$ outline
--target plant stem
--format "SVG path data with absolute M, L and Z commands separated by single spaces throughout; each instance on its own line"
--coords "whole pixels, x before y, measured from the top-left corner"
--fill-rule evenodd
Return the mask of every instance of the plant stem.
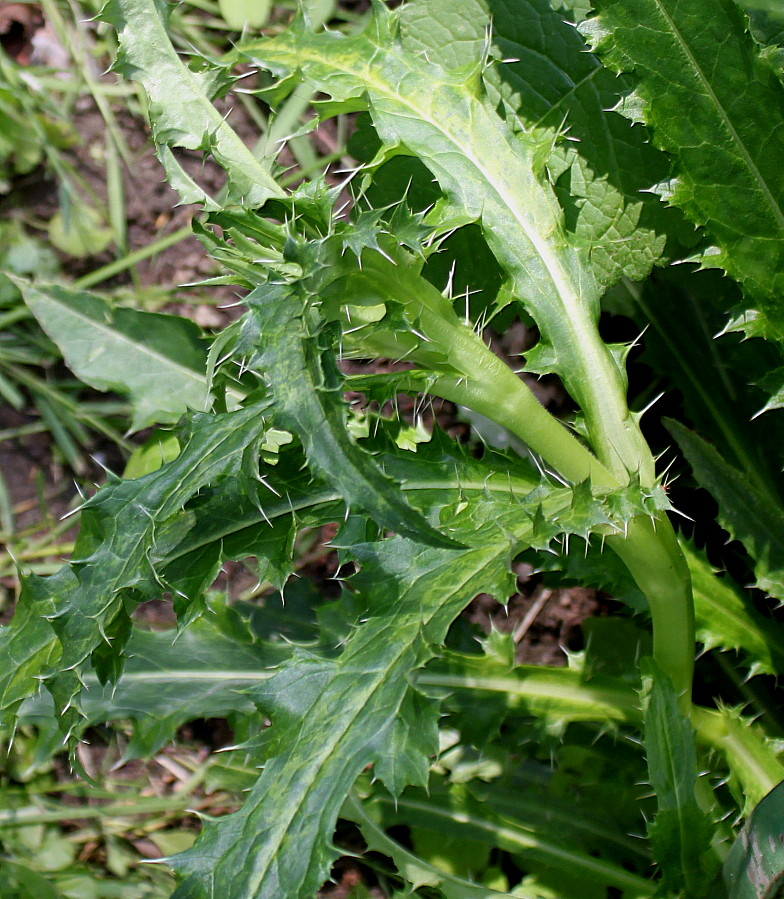
M 682 710 L 688 717 L 691 707 L 691 691 L 694 663 L 694 612 L 690 574 L 673 529 L 668 519 L 664 516 L 658 518 L 638 517 L 629 522 L 626 534 L 607 537 L 607 543 L 622 560 L 647 599 L 653 623 L 653 657 L 663 672 L 667 675 L 680 698 Z
M 653 657 L 672 683 L 681 700 L 684 713 L 689 713 L 694 662 L 694 611 L 689 570 L 669 520 L 664 516 L 658 518 L 639 517 L 629 521 L 625 535 L 608 536 L 607 543 L 622 560 L 648 601 L 653 624 Z M 486 362 L 491 377 L 487 380 L 474 381 L 439 378 L 432 390 L 440 396 L 466 405 L 504 426 L 523 440 L 563 475 L 575 482 L 590 477 L 595 488 L 614 487 L 612 477 L 603 466 L 542 408 L 525 385 L 498 358 L 488 351 L 494 362 Z
M 433 394 L 470 408 L 508 429 L 562 476 L 575 484 L 590 479 L 592 487 L 598 491 L 618 489 L 628 483 L 628 471 L 637 471 L 643 487 L 652 486 L 653 458 L 633 418 L 626 414 L 623 435 L 607 436 L 618 445 L 600 457 L 612 461 L 617 447 L 626 446 L 626 461 L 633 446 L 638 458 L 636 465 L 629 464 L 624 478 L 615 470 L 611 471 L 538 402 L 526 384 L 490 350 L 468 324 L 460 320 L 450 302 L 424 280 L 415 268 L 383 259 L 378 253 L 363 259 L 363 270 L 351 275 L 350 289 L 343 285 L 347 295 L 362 296 L 368 304 L 403 303 L 414 333 L 362 327 L 362 307 L 345 311 L 351 327 L 343 329 L 347 337 L 354 336 L 360 349 L 371 355 L 406 357 L 434 371 L 426 388 Z M 648 600 L 653 621 L 654 658 L 680 696 L 684 713 L 689 714 L 694 657 L 694 613 L 689 569 L 667 517 L 639 517 L 628 522 L 625 534 L 606 538 Z M 424 385 L 414 374 L 409 385 L 418 392 Z
M 526 384 L 486 346 L 481 337 L 467 324 L 460 320 L 450 302 L 413 267 L 401 262 L 397 264 L 376 253 L 363 256 L 361 270 L 350 275 L 349 284 L 339 283 L 340 294 L 377 298 L 379 305 L 394 302 L 405 304 L 414 324 L 412 333 L 361 327 L 362 307 L 342 308 L 349 327 L 344 327 L 344 349 L 356 343 L 358 355 L 405 358 L 422 363 L 426 369 L 438 368 L 438 358 L 445 373 L 434 372 L 428 386 L 429 391 L 442 398 L 468 407 L 500 424 L 519 437 L 562 476 L 576 484 L 589 479 L 602 490 L 617 487 L 621 484 L 576 437 L 541 405 Z M 413 375 L 410 388 L 419 393 L 423 384 Z

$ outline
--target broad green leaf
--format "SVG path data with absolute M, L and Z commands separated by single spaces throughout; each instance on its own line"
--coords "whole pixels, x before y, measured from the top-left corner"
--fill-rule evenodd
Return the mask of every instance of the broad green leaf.
M 702 0 L 595 0 L 597 16 L 584 26 L 595 48 L 607 65 L 618 71 L 634 72 L 636 89 L 623 105 L 632 114 L 652 127 L 655 144 L 676 156 L 676 180 L 667 188 L 669 202 L 681 207 L 694 223 L 705 226 L 719 251 L 706 259 L 706 264 L 720 266 L 741 283 L 749 303 L 765 316 L 769 338 L 784 341 L 784 314 L 780 299 L 784 283 L 784 174 L 778 161 L 784 153 L 784 89 L 750 35 L 742 12 L 732 0 L 714 0 L 707 15 Z
M 142 84 L 149 98 L 149 114 L 156 144 L 165 147 L 179 147 L 210 152 L 227 173 L 229 181 L 229 201 L 258 207 L 269 198 L 283 195 L 266 165 L 261 163 L 242 142 L 211 102 L 228 84 L 215 77 L 212 71 L 194 71 L 181 61 L 171 44 L 166 31 L 170 6 L 161 0 L 109 0 L 101 12 L 101 18 L 116 28 L 121 48 L 114 66 L 117 71 Z M 177 166 L 172 154 L 167 152 L 165 158 Z M 188 179 L 181 168 L 181 179 Z
M 111 228 L 107 226 L 104 219 L 95 207 L 84 202 L 76 202 L 70 200 L 65 209 L 61 209 L 51 218 L 48 228 L 49 239 L 53 246 L 64 253 L 78 258 L 99 255 L 111 244 L 113 234 Z
M 719 522 L 733 537 L 742 543 L 752 558 L 758 587 L 777 599 L 784 600 L 784 514 L 780 506 L 758 492 L 745 475 L 725 462 L 713 446 L 674 420 L 667 420 L 667 426 L 692 468 L 696 480 L 715 497 L 719 507 Z
M 772 790 L 757 806 L 733 845 L 725 862 L 723 872 L 729 899 L 772 899 L 779 894 L 779 888 L 784 878 L 784 782 Z
M 385 149 L 416 154 L 432 172 L 448 200 L 448 218 L 458 217 L 462 223 L 479 220 L 490 248 L 511 279 L 514 292 L 538 324 L 547 347 L 553 347 L 553 365 L 585 413 L 598 458 L 622 481 L 637 470 L 646 484 L 652 481 L 652 462 L 626 406 L 624 373 L 595 330 L 600 290 L 594 278 L 566 239 L 561 209 L 538 164 L 542 148 L 531 136 L 516 134 L 481 97 L 479 66 L 473 73 L 450 73 L 395 44 L 395 17 L 377 4 L 374 21 L 362 35 L 347 37 L 334 33 L 315 35 L 295 26 L 276 38 L 244 45 L 238 55 L 274 72 L 291 89 L 298 80 L 328 94 L 340 109 L 368 107 Z
M 19 286 L 26 303 L 42 327 L 60 350 L 67 364 L 82 381 L 99 390 L 116 392 L 129 398 L 134 409 L 131 430 L 139 430 L 154 424 L 175 422 L 187 411 L 206 411 L 210 402 L 206 373 L 206 350 L 199 327 L 185 318 L 115 307 L 93 294 L 55 285 L 30 284 L 19 281 Z
M 245 27 L 259 28 L 265 24 L 269 17 L 272 5 L 271 0 L 219 0 L 219 7 L 221 15 L 228 25 L 233 28 L 239 30 Z
M 700 808 L 696 800 L 697 772 L 693 732 L 690 723 L 682 716 L 677 696 L 668 681 L 651 660 L 645 660 L 643 666 L 643 688 L 641 697 L 645 719 L 644 738 L 650 781 L 657 798 L 658 813 L 649 827 L 649 836 L 654 856 L 662 871 L 666 885 L 695 899 L 707 895 L 713 873 L 709 866 L 710 841 L 713 828 L 707 813 Z
M 419 1 L 407 4 L 400 18 L 403 45 L 450 70 L 471 65 L 483 53 L 490 22 L 490 48 L 496 62 L 483 74 L 490 97 L 505 108 L 508 119 L 524 131 L 545 131 L 553 146 L 548 163 L 558 198 L 566 213 L 565 225 L 573 244 L 584 252 L 598 281 L 605 287 L 624 275 L 637 281 L 646 275 L 665 247 L 664 227 L 678 220 L 649 189 L 670 175 L 667 159 L 651 147 L 645 130 L 612 111 L 630 82 L 613 76 L 586 47 L 581 35 L 545 0 L 525 0 L 511 5 L 503 0 L 451 0 L 447 2 Z
M 230 629 L 226 621 L 215 615 L 208 614 L 183 632 L 172 631 L 150 632 L 135 628 L 126 648 L 127 660 L 119 684 L 101 685 L 94 673 L 83 674 L 79 702 L 82 718 L 77 735 L 91 725 L 128 720 L 134 722 L 133 734 L 124 751 L 124 758 L 149 757 L 174 736 L 179 725 L 198 718 L 224 717 L 231 712 L 254 716 L 256 709 L 248 694 L 252 687 L 271 674 L 270 667 L 290 655 L 284 644 L 273 645 L 254 640 L 250 630 Z M 57 749 L 64 740 L 51 698 L 42 693 L 23 703 L 18 716 L 19 724 L 34 724 L 47 735 Z

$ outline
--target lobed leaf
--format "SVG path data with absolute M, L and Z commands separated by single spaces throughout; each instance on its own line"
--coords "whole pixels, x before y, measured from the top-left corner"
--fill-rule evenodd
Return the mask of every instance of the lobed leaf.
M 678 216 L 664 206 L 650 188 L 669 177 L 669 161 L 649 144 L 646 129 L 629 123 L 613 109 L 631 82 L 613 76 L 587 48 L 579 32 L 545 0 L 523 0 L 512 5 L 504 0 L 453 0 L 449 3 L 420 0 L 407 4 L 400 17 L 403 46 L 450 70 L 468 67 L 485 53 L 488 41 L 493 62 L 483 73 L 489 98 L 504 109 L 506 118 L 520 131 L 542 133 L 543 145 L 550 150 L 547 164 L 559 202 L 565 210 L 565 224 L 571 243 L 585 254 L 598 281 L 605 288 L 624 275 L 636 281 L 645 277 L 664 249 L 666 227 L 676 225 Z
M 681 547 L 689 566 L 695 603 L 696 637 L 707 649 L 738 650 L 745 653 L 751 677 L 759 672 L 774 675 L 784 667 L 784 635 L 776 620 L 765 618 L 757 612 L 749 596 L 736 587 L 727 576 L 722 577 L 708 562 L 704 555 L 693 546 L 681 541 Z
M 742 285 L 748 304 L 763 317 L 766 336 L 781 343 L 784 338 L 784 313 L 779 299 L 784 286 L 784 176 L 778 161 L 784 151 L 784 87 L 750 35 L 744 15 L 732 0 L 715 0 L 708 15 L 702 0 L 595 0 L 597 15 L 583 26 L 597 52 L 613 70 L 634 73 L 637 87 L 624 103 L 625 110 L 652 127 L 655 144 L 676 156 L 676 180 L 667 187 L 668 201 L 682 208 L 694 223 L 705 226 L 719 250 L 705 259 L 706 265 L 721 266 Z
M 186 877 L 176 896 L 278 897 L 310 897 L 325 878 L 333 854 L 327 847 L 338 812 L 356 777 L 365 766 L 373 763 L 375 775 L 396 795 L 408 783 L 424 785 L 427 780 L 427 756 L 436 749 L 436 705 L 409 686 L 415 673 L 430 657 L 456 615 L 479 591 L 505 598 L 511 589 L 508 564 L 516 549 L 533 537 L 542 503 L 548 518 L 558 514 L 569 529 L 569 490 L 531 492 L 528 499 L 501 492 L 441 512 L 450 519 L 455 537 L 467 545 L 462 551 L 426 547 L 400 537 L 351 549 L 361 568 L 352 583 L 367 611 L 345 640 L 343 651 L 336 659 L 300 650 L 253 694 L 274 723 L 258 745 L 268 761 L 242 810 L 217 822 L 209 822 L 193 850 L 169 862 Z
M 533 137 L 514 133 L 481 96 L 478 68 L 473 73 L 449 73 L 401 48 L 395 39 L 395 17 L 377 3 L 374 21 L 362 35 L 347 37 L 333 33 L 316 35 L 296 26 L 275 38 L 243 45 L 239 56 L 273 72 L 288 90 L 300 80 L 332 97 L 332 108 L 355 109 L 367 105 L 385 150 L 416 155 L 429 167 L 448 200 L 444 221 L 479 221 L 491 249 L 511 279 L 514 292 L 538 324 L 547 345 L 553 349 L 553 366 L 584 410 L 599 459 L 622 480 L 638 470 L 645 484 L 652 482 L 652 461 L 625 403 L 624 373 L 596 332 L 599 286 L 565 236 L 562 211 L 537 162 L 541 148 Z M 581 376 L 587 370 L 594 372 L 591 378 Z
M 12 623 L 0 630 L 0 710 L 13 711 L 23 699 L 35 694 L 43 681 L 53 693 L 61 710 L 69 705 L 80 689 L 77 669 L 100 646 L 116 647 L 109 655 L 115 665 L 128 635 L 126 601 L 131 608 L 142 599 L 160 596 L 166 589 L 161 576 L 164 558 L 192 527 L 194 518 L 183 507 L 204 489 L 234 476 L 247 488 L 258 475 L 259 446 L 268 427 L 264 415 L 268 405 L 263 402 L 237 412 L 220 415 L 197 414 L 191 419 L 183 450 L 176 459 L 155 472 L 137 480 L 111 483 L 83 505 L 80 531 L 71 562 L 50 578 L 27 575 Z M 105 677 L 118 674 L 116 666 L 103 673 Z
M 166 28 L 171 7 L 162 0 L 108 0 L 99 17 L 116 29 L 121 47 L 114 66 L 117 71 L 142 84 L 149 98 L 149 114 L 156 144 L 162 148 L 161 157 L 174 186 L 183 190 L 183 202 L 203 202 L 209 200 L 182 168 L 168 148 L 175 147 L 210 152 L 227 173 L 229 180 L 228 202 L 258 206 L 271 197 L 283 196 L 283 192 L 270 174 L 268 166 L 262 164 L 242 142 L 210 101 L 229 84 L 218 79 L 210 68 L 197 72 L 185 65 L 172 47 Z
M 714 496 L 719 506 L 719 522 L 733 537 L 742 543 L 753 560 L 758 587 L 777 599 L 784 601 L 784 514 L 779 506 L 763 495 L 750 483 L 747 477 L 724 461 L 716 450 L 696 434 L 674 420 L 667 420 L 667 426 L 692 468 L 697 481 Z
M 269 380 L 274 399 L 276 421 L 299 436 L 312 469 L 338 489 L 349 508 L 357 507 L 370 514 L 379 526 L 388 527 L 404 535 L 437 546 L 455 547 L 454 541 L 438 532 L 407 504 L 394 481 L 384 474 L 369 454 L 360 449 L 347 430 L 340 374 L 328 345 L 319 345 L 317 336 L 308 334 L 309 308 L 289 287 L 267 286 L 254 291 L 246 298 L 252 309 L 248 322 L 253 330 L 258 329 L 259 353 L 250 366 L 258 365 Z

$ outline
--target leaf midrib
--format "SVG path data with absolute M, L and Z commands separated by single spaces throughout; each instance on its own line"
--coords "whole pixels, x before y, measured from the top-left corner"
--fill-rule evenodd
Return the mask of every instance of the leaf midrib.
M 88 323 L 89 327 L 111 337 L 113 341 L 132 348 L 139 353 L 164 364 L 165 368 L 173 369 L 187 376 L 195 383 L 204 387 L 206 399 L 207 391 L 207 381 L 206 374 L 202 376 L 195 370 L 174 360 L 170 357 L 152 349 L 144 343 L 135 342 L 122 332 L 103 323 L 85 313 L 75 309 L 67 303 L 54 299 L 51 295 L 35 290 L 39 295 L 37 302 L 48 302 L 67 314 L 80 323 Z M 204 408 L 196 411 L 205 411 L 206 403 Z M 241 394 L 236 398 L 242 398 Z
M 181 551 L 166 557 L 166 563 L 170 564 L 186 555 L 253 525 L 271 521 L 277 518 L 310 508 L 343 500 L 342 495 L 337 491 L 325 489 L 317 493 L 312 493 L 298 500 L 292 500 L 288 494 L 276 509 L 265 509 L 263 514 L 259 514 L 244 523 L 239 523 L 236 519 L 224 530 L 212 532 L 208 539 L 190 544 Z M 437 489 L 458 489 L 507 493 L 518 499 L 523 499 L 536 489 L 536 485 L 525 484 L 517 490 L 511 480 L 496 484 L 489 479 L 475 480 L 455 479 L 407 481 L 400 487 L 404 492 Z
M 250 881 L 253 887 L 252 897 L 258 895 L 258 890 L 277 856 L 283 839 L 287 832 L 289 823 L 295 820 L 311 792 L 312 785 L 322 782 L 322 771 L 325 766 L 334 760 L 337 749 L 353 728 L 357 719 L 374 696 L 387 682 L 389 675 L 420 637 L 422 630 L 477 573 L 475 568 L 453 589 L 448 598 L 443 598 L 439 605 L 427 618 L 405 623 L 414 625 L 408 638 L 393 656 L 383 670 L 378 672 L 372 685 L 361 694 L 364 698 L 362 702 L 355 702 L 355 711 L 332 740 L 325 741 L 312 778 L 306 788 L 300 792 L 295 808 L 286 816 L 286 820 L 278 822 L 278 834 L 275 844 L 274 852 L 270 853 L 264 869 Z M 483 566 L 484 569 L 495 559 L 507 558 L 509 548 L 506 542 L 500 542 Z M 436 571 L 451 563 L 451 558 L 437 568 L 428 570 L 425 575 L 430 576 Z M 481 553 L 486 552 L 485 548 L 468 551 Z
M 784 233 L 784 212 L 776 201 L 771 191 L 744 143 L 734 126 L 728 114 L 681 32 L 664 6 L 662 0 L 653 0 L 653 2 L 668 25 L 682 54 L 690 65 L 705 92 L 713 102 L 725 127 L 727 133 L 735 144 L 766 199 L 780 230 Z

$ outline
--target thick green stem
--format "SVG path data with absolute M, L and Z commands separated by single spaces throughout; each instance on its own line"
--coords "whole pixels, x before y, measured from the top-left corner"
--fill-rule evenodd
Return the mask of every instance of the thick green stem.
M 451 304 L 410 265 L 393 263 L 376 253 L 363 255 L 362 270 L 350 274 L 350 285 L 340 278 L 332 287 L 335 297 L 350 296 L 357 305 L 341 306 L 340 316 L 349 319 L 344 335 L 344 352 L 356 348 L 357 354 L 404 358 L 420 363 L 427 369 L 436 369 L 429 390 L 435 395 L 472 409 L 506 427 L 564 477 L 575 483 L 590 479 L 599 489 L 617 487 L 619 482 L 586 447 L 540 404 L 525 383 L 485 345 L 480 336 L 458 318 Z M 402 302 L 411 313 L 416 333 L 380 328 L 378 315 L 383 317 L 389 304 Z M 422 390 L 422 382 L 413 376 L 410 385 L 413 391 Z
M 683 710 L 687 715 L 690 705 L 694 658 L 694 609 L 689 570 L 669 520 L 663 516 L 657 519 L 639 517 L 629 522 L 625 534 L 607 537 L 607 543 L 622 560 L 647 599 L 652 617 L 654 641 L 653 656 L 681 698 Z M 568 479 L 578 482 L 590 476 L 594 486 L 600 489 L 618 485 L 611 474 L 538 404 L 528 388 L 498 359 L 488 349 L 487 380 L 440 378 L 431 390 L 440 396 L 468 406 L 504 426 L 523 440 Z
M 564 477 L 576 484 L 590 478 L 592 486 L 600 491 L 621 487 L 628 481 L 628 470 L 639 473 L 644 487 L 653 484 L 653 459 L 636 423 L 628 413 L 624 418 L 623 434 L 606 438 L 626 447 L 629 465 L 622 478 L 617 471 L 611 471 L 556 419 L 541 406 L 527 386 L 481 339 L 469 326 L 459 320 L 451 304 L 412 267 L 387 261 L 377 253 L 363 260 L 362 271 L 352 274 L 350 292 L 344 283 L 338 287 L 338 295 L 347 295 L 364 303 L 346 311 L 359 346 L 371 354 L 404 356 L 434 371 L 426 387 L 433 394 L 468 407 L 507 428 Z M 690 706 L 694 653 L 694 613 L 689 570 L 668 519 L 642 517 L 629 521 L 625 534 L 608 537 L 607 542 L 620 557 L 649 602 L 653 622 L 655 660 L 679 693 L 686 715 Z M 416 333 L 388 330 L 379 327 L 391 302 L 403 303 Z M 411 389 L 422 390 L 422 381 L 411 375 Z M 609 460 L 615 452 L 605 453 L 602 458 Z M 632 441 L 630 429 L 637 433 Z
M 652 619 L 654 640 L 653 655 L 660 668 L 669 678 L 680 697 L 684 714 L 689 713 L 694 662 L 694 610 L 689 570 L 669 520 L 663 516 L 659 518 L 638 517 L 629 522 L 625 534 L 607 537 L 607 543 L 622 560 L 648 601 Z M 617 486 L 605 468 L 554 419 L 540 406 L 526 386 L 496 357 L 487 351 L 494 361 L 492 380 L 485 381 L 439 377 L 430 388 L 434 394 L 469 407 L 504 426 L 523 440 L 568 479 L 579 482 L 590 476 L 595 487 L 601 489 Z
M 691 690 L 694 662 L 694 611 L 689 570 L 669 520 L 663 516 L 655 519 L 639 517 L 629 522 L 626 534 L 608 537 L 606 541 L 622 560 L 648 601 L 653 625 L 653 657 L 661 669 L 669 678 L 680 698 L 683 711 L 688 716 L 691 706 Z

